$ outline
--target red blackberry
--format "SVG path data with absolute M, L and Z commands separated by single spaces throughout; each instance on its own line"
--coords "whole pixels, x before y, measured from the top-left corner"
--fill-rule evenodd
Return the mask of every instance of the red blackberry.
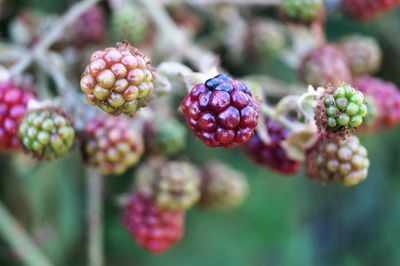
M 182 109 L 188 125 L 203 142 L 211 147 L 224 146 L 222 147 L 231 148 L 246 142 L 253 136 L 254 130 L 258 123 L 259 107 L 256 99 L 252 97 L 250 89 L 243 83 L 233 79 L 224 74 L 220 74 L 215 77 L 208 80 L 203 84 L 196 85 L 184 99 L 182 105 Z
M 104 115 L 89 121 L 84 131 L 84 135 L 82 145 L 82 151 L 85 161 L 97 168 L 98 171 L 102 174 L 121 174 L 126 171 L 127 168 L 137 163 L 139 160 L 143 152 L 143 142 L 141 138 L 130 125 L 128 119 L 123 117 L 116 117 Z
M 21 119 L 26 113 L 27 105 L 30 100 L 34 98 L 31 93 L 18 87 L 10 81 L 4 81 L 0 83 L 0 151 L 4 151 L 12 149 L 20 148 L 19 141 L 17 132 L 18 130 L 18 125 Z
M 392 83 L 383 81 L 383 80 L 369 76 L 363 76 L 355 81 L 352 85 L 365 94 L 365 95 L 373 104 L 376 108 L 376 119 L 373 121 L 370 129 L 380 129 L 389 128 L 400 122 L 400 93 L 396 85 Z
M 400 4 L 400 0 L 342 0 L 342 10 L 346 13 L 348 17 L 355 19 L 366 20 L 371 18 L 381 13 L 389 10 Z
M 184 212 L 180 211 L 168 211 L 158 208 L 152 201 L 152 200 L 138 193 L 136 193 L 130 196 L 128 203 L 123 213 L 123 223 L 132 236 L 134 237 L 139 245 L 154 253 L 160 253 L 165 251 L 182 237 L 184 226 Z
M 113 115 L 118 115 L 122 113 L 128 115 L 132 115 L 140 108 L 146 105 L 154 88 L 154 75 L 151 60 L 144 55 L 137 49 L 126 43 L 118 43 L 116 48 L 107 48 L 102 51 L 97 51 L 92 54 L 90 62 L 82 76 L 80 83 L 81 89 L 85 94 L 87 102 L 93 105 L 98 106 L 104 111 Z
M 289 134 L 289 130 L 283 127 L 277 122 L 273 120 L 269 119 L 265 119 L 264 123 L 265 123 L 270 138 L 270 142 L 268 145 L 264 143 L 256 133 L 245 146 L 245 150 L 250 157 L 258 164 L 266 166 L 279 173 L 287 175 L 290 175 L 298 172 L 301 166 L 300 162 L 288 158 L 285 150 L 282 145 L 282 141 L 283 141 L 287 138 Z
M 310 52 L 303 60 L 298 71 L 300 79 L 307 85 L 320 86 L 327 86 L 328 84 L 337 85 L 341 83 L 351 81 L 351 71 L 347 59 L 342 51 L 331 45 L 326 45 L 315 49 Z

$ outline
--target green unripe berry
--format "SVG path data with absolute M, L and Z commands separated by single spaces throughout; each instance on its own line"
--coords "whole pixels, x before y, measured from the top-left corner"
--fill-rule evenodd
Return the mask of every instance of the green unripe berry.
M 346 110 L 346 114 L 348 114 L 350 116 L 356 115 L 358 113 L 359 109 L 359 105 L 356 104 L 352 102 L 350 102 L 347 107 Z
M 346 109 L 348 102 L 347 98 L 343 97 L 339 97 L 341 98 L 337 98 L 336 101 L 336 105 L 338 109 L 342 110 L 342 111 Z
M 357 92 L 355 95 L 351 96 L 350 101 L 358 105 L 361 105 L 363 103 L 364 99 L 363 94 L 361 92 Z
M 331 106 L 326 109 L 326 114 L 330 117 L 334 117 L 338 116 L 340 112 L 338 108 L 335 106 Z
M 337 126 L 337 124 L 336 119 L 332 117 L 329 117 L 328 116 L 327 121 L 328 126 L 332 128 Z
M 362 117 L 360 115 L 356 115 L 352 117 L 350 122 L 350 126 L 355 127 L 357 127 L 361 125 L 363 120 L 362 121 Z
M 348 85 L 344 87 L 345 89 L 345 95 L 348 99 L 349 98 L 356 94 L 356 90 L 352 87 Z
M 334 98 L 345 97 L 345 88 L 343 87 L 338 87 L 333 93 L 333 96 L 336 97 Z
M 367 104 L 363 104 L 359 107 L 358 114 L 359 115 L 362 117 L 364 117 L 367 113 L 368 109 L 366 105 Z
M 346 126 L 348 125 L 350 121 L 350 117 L 347 114 L 343 113 L 341 114 L 336 118 L 336 122 L 341 126 Z
M 329 96 L 324 99 L 324 104 L 326 107 L 330 106 L 334 104 L 335 100 L 333 96 Z

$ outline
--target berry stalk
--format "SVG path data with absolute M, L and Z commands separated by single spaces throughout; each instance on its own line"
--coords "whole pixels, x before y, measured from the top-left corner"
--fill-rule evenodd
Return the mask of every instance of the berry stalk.
M 30 266 L 50 266 L 52 265 L 48 259 L 42 253 L 29 237 L 22 227 L 12 216 L 2 203 L 0 201 L 0 232 L 5 239 L 12 247 L 20 259 Z

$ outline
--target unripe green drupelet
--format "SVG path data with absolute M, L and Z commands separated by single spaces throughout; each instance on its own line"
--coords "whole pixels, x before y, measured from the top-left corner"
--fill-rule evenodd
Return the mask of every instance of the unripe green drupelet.
M 282 0 L 281 7 L 281 11 L 284 17 L 291 20 L 298 22 L 302 22 L 309 23 L 319 19 L 323 16 L 323 0 Z
M 19 127 L 18 134 L 22 146 L 24 150 L 33 156 L 39 159 L 50 160 L 60 157 L 68 153 L 72 149 L 75 138 L 75 132 L 72 124 L 67 117 L 66 114 L 56 108 L 44 108 L 30 111 L 26 114 L 22 120 Z
M 165 120 L 161 120 L 157 121 L 153 127 L 152 132 L 152 137 L 151 142 L 156 151 L 165 156 L 170 156 L 174 155 L 180 151 L 185 147 L 186 141 L 187 132 L 186 127 L 177 121 L 172 119 Z

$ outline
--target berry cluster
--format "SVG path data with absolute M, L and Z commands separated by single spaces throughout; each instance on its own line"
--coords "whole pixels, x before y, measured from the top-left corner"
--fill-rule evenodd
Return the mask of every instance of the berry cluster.
M 125 208 L 123 215 L 123 223 L 127 229 L 136 240 L 139 245 L 154 253 L 159 253 L 165 251 L 182 237 L 184 226 L 184 213 L 181 211 L 169 211 L 161 209 L 155 205 L 151 199 L 142 195 L 139 193 L 135 193 L 129 197 L 127 206 Z
M 364 94 L 349 85 L 345 85 L 326 89 L 320 99 L 315 111 L 316 115 L 317 126 L 322 134 L 333 132 L 336 133 L 345 132 L 349 129 L 353 129 L 361 125 L 363 121 L 363 117 L 367 115 L 367 107 L 364 101 Z
M 380 13 L 387 11 L 395 7 L 400 4 L 399 0 L 342 0 L 342 8 L 349 18 L 364 20 L 370 19 L 374 17 Z
M 128 119 L 123 117 L 116 117 L 103 115 L 89 121 L 84 130 L 82 145 L 82 151 L 84 159 L 89 165 L 93 165 L 101 174 L 121 174 L 126 171 L 127 168 L 137 163 L 141 157 L 143 150 L 143 146 L 141 137 L 131 126 Z
M 50 160 L 58 158 L 68 153 L 72 149 L 75 138 L 75 132 L 71 122 L 64 112 L 57 108 L 47 108 L 45 109 L 39 109 L 30 111 L 23 117 L 18 130 L 18 136 L 21 142 L 23 149 L 34 157 L 39 159 Z
M 92 54 L 90 62 L 82 76 L 80 83 L 82 91 L 85 93 L 87 102 L 93 105 L 99 106 L 102 110 L 113 115 L 118 115 L 122 113 L 128 115 L 132 115 L 141 107 L 145 106 L 154 88 L 154 74 L 150 59 L 145 56 L 137 49 L 126 43 L 118 43 L 116 48 L 107 48 L 102 51 L 97 51 Z
M 325 45 L 311 51 L 309 54 L 304 57 L 298 71 L 300 79 L 307 85 L 319 86 L 336 85 L 345 82 L 347 83 L 351 81 L 351 71 L 348 64 L 348 60 L 343 52 L 339 49 L 332 45 Z
M 270 140 L 268 144 L 263 142 L 257 133 L 247 142 L 245 146 L 245 150 L 250 157 L 257 163 L 264 166 L 268 167 L 277 172 L 282 174 L 289 175 L 293 174 L 299 171 L 301 166 L 300 162 L 290 159 L 287 155 L 285 150 L 282 145 L 282 142 L 287 138 L 290 133 L 288 129 L 285 128 L 275 121 L 270 119 L 266 119 L 264 121 Z
M 309 23 L 318 20 L 322 19 L 323 15 L 323 0 L 283 0 L 280 7 L 281 12 L 284 17 L 292 21 Z
M 236 207 L 242 203 L 248 193 L 249 187 L 245 176 L 241 173 L 221 163 L 215 162 L 210 162 L 202 167 L 202 175 L 201 196 L 200 203 L 201 207 L 209 209 L 230 209 Z
M 355 185 L 366 179 L 368 172 L 369 162 L 366 148 L 360 144 L 358 138 L 354 136 L 350 136 L 349 138 L 343 140 L 335 139 L 327 140 L 321 139 L 308 151 L 307 158 L 307 176 L 312 180 L 316 180 L 325 182 L 330 181 L 340 182 L 346 185 Z
M 105 38 L 106 26 L 106 19 L 103 10 L 98 6 L 93 6 L 81 15 L 70 29 L 69 28 L 70 33 L 70 37 L 72 42 L 77 45 L 80 46 L 90 43 L 99 43 L 103 42 Z
M 339 44 L 339 46 L 345 55 L 348 59 L 348 62 L 353 75 L 354 76 L 358 76 L 366 74 L 371 74 L 376 72 L 380 68 L 382 57 L 382 53 L 378 44 L 374 38 L 359 35 L 355 35 L 344 38 Z
M 354 81 L 353 86 L 362 92 L 368 97 L 370 102 L 375 106 L 377 114 L 376 115 L 376 119 L 374 119 L 370 125 L 370 130 L 389 128 L 400 122 L 400 93 L 396 85 L 392 83 L 384 81 L 380 79 L 368 76 L 364 76 Z M 367 112 L 370 113 L 370 108 Z
M 28 103 L 34 97 L 31 93 L 18 87 L 11 81 L 4 81 L 0 83 L 0 150 L 2 151 L 19 148 L 19 140 L 17 134 L 18 129 L 18 125 L 22 117 L 25 115 Z
M 152 198 L 157 206 L 166 210 L 185 210 L 191 207 L 199 200 L 200 194 L 200 177 L 198 171 L 190 163 L 175 161 L 165 162 L 164 160 L 155 158 L 155 159 L 150 160 L 140 168 L 137 175 L 136 188 L 143 194 Z
M 196 85 L 184 99 L 182 105 L 182 110 L 186 118 L 187 124 L 204 143 L 211 147 L 221 146 L 231 148 L 246 142 L 252 137 L 254 130 L 258 123 L 259 107 L 256 99 L 252 97 L 252 93 L 244 83 L 237 81 L 224 74 L 220 74 L 215 77 L 208 80 L 203 84 Z

